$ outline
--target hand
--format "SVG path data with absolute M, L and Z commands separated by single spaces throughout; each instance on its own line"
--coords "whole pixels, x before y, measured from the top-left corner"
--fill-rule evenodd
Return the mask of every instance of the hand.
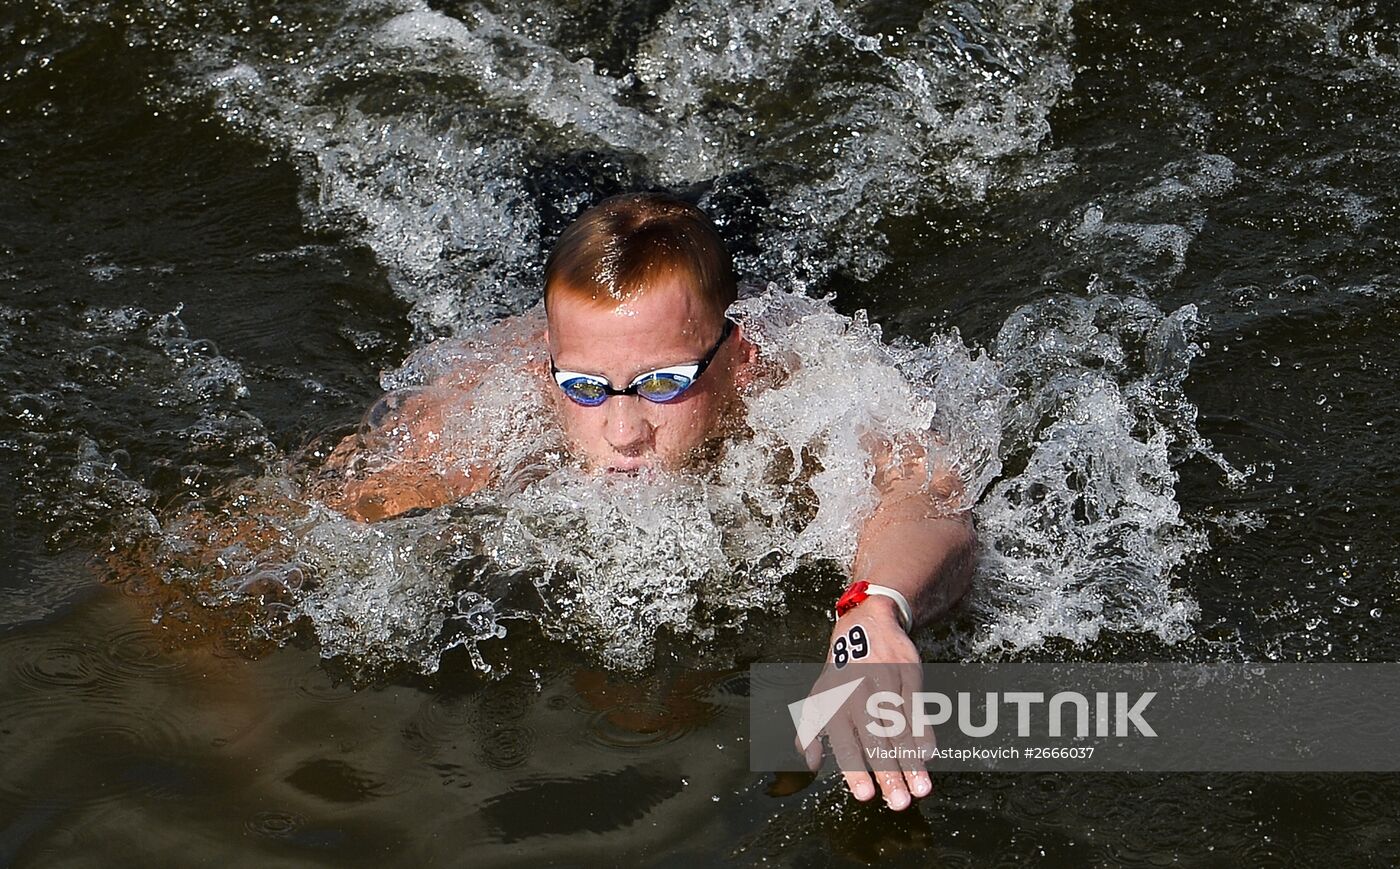
M 911 708 L 913 693 L 921 689 L 920 659 L 914 645 L 900 625 L 895 604 L 886 598 L 872 596 L 837 620 L 827 651 L 827 665 L 810 694 L 814 694 L 847 683 L 860 676 L 866 677 L 824 729 L 852 796 L 865 802 L 875 796 L 877 784 L 888 806 L 896 812 L 910 806 L 914 798 L 926 796 L 933 788 L 922 760 L 915 759 L 920 751 L 927 757 L 934 744 L 932 734 L 917 739 L 907 732 L 893 737 L 879 737 L 867 730 L 866 700 L 874 693 L 891 690 L 904 699 L 904 709 Z M 809 768 L 815 771 L 820 767 L 823 753 L 821 740 L 813 740 L 805 749 L 799 745 Z M 889 752 L 889 757 L 881 759 L 874 756 L 875 752 Z

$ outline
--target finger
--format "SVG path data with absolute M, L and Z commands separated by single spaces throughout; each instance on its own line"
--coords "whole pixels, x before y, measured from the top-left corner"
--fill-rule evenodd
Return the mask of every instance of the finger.
M 875 796 L 877 789 L 866 769 L 865 759 L 860 750 L 860 742 L 849 719 L 833 721 L 829 729 L 830 746 L 850 792 L 857 800 L 866 801 Z
M 804 762 L 810 771 L 815 772 L 820 768 L 823 752 L 823 746 L 819 737 L 804 745 L 801 739 L 801 723 L 807 723 L 806 716 L 818 714 L 816 710 L 809 705 L 803 707 L 802 713 L 804 718 L 804 722 L 799 722 L 799 733 L 794 735 L 793 744 L 795 751 L 803 758 Z M 830 679 L 828 672 L 824 670 L 807 694 L 808 698 L 820 694 L 830 687 L 827 683 Z
M 931 780 L 925 767 L 924 755 L 920 753 L 920 747 L 917 741 L 906 733 L 894 742 L 898 755 L 898 761 L 905 785 L 912 797 L 917 798 L 927 796 L 932 790 Z
M 888 806 L 897 811 L 907 808 L 913 801 L 900 756 L 901 750 L 914 751 L 906 726 L 902 732 L 890 737 L 877 736 L 865 728 L 857 728 L 857 732 L 864 744 L 865 754 L 878 784 Z M 903 697 L 903 709 L 910 709 L 910 697 L 904 686 L 901 669 L 881 666 L 874 670 L 879 690 L 891 692 Z
M 897 773 L 904 786 L 912 797 L 926 796 L 931 790 L 931 783 L 926 770 L 919 743 L 912 735 L 911 730 L 907 727 L 887 740 L 893 754 L 884 764 L 892 773 Z
M 895 744 L 888 739 L 876 736 L 862 729 L 857 729 L 862 741 L 862 755 L 867 758 L 874 773 L 874 778 L 888 806 L 897 811 L 907 808 L 912 802 L 912 798 L 905 784 L 904 774 L 895 757 Z
M 853 770 L 843 773 L 846 785 L 853 796 L 862 802 L 870 800 L 876 793 L 876 787 L 869 774 L 864 770 Z
M 921 765 L 921 774 L 915 783 L 911 783 L 911 787 L 916 796 L 926 796 L 932 792 L 932 783 L 931 776 L 927 771 L 928 763 L 937 757 L 937 742 L 936 735 L 932 727 L 926 727 L 923 733 L 913 735 L 913 741 L 922 758 L 927 758 Z
M 823 763 L 824 749 L 820 735 L 804 746 L 799 738 L 794 737 L 793 744 L 794 748 L 801 757 L 808 770 L 814 773 L 818 771 Z
M 892 810 L 901 811 L 912 804 L 912 797 L 906 785 L 903 771 L 896 766 L 877 771 L 875 777 L 886 803 Z M 895 766 L 895 762 L 891 760 L 885 760 L 881 765 L 887 767 Z M 891 744 L 887 742 L 885 748 L 892 748 Z
M 896 749 L 899 765 L 904 777 L 906 787 L 914 798 L 926 796 L 932 791 L 932 782 L 926 768 L 927 758 L 931 757 L 931 728 L 926 729 L 922 738 L 915 736 L 913 723 L 914 695 L 921 687 L 921 678 L 918 668 L 902 668 L 901 696 L 905 699 L 905 709 L 911 712 L 909 725 L 892 739 Z

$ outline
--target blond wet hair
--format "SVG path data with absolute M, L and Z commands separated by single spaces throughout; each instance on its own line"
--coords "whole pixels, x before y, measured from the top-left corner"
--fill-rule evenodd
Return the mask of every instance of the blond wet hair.
M 678 279 L 721 315 L 737 297 L 737 285 L 731 257 L 709 217 L 698 207 L 665 193 L 628 193 L 607 198 L 581 214 L 561 235 L 546 262 L 544 278 L 544 298 L 547 311 L 552 299 L 564 295 L 603 306 L 618 306 L 646 291 L 649 286 Z

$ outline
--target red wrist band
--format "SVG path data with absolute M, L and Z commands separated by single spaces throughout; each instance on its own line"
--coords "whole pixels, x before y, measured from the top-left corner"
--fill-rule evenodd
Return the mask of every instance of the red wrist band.
M 913 622 L 912 610 L 905 596 L 897 590 L 861 580 L 853 583 L 845 590 L 836 603 L 835 610 L 838 619 L 872 596 L 882 596 L 893 600 L 896 606 L 901 627 L 907 632 L 912 628 Z

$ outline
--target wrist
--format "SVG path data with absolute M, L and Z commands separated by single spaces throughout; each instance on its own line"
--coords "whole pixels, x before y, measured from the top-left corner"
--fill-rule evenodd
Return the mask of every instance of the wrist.
M 863 580 L 858 580 L 847 587 L 836 603 L 835 611 L 838 622 L 845 615 L 859 607 L 888 604 L 892 608 L 897 624 L 907 634 L 913 628 L 913 613 L 907 598 L 897 589 Z
M 872 595 L 853 608 L 847 611 L 846 616 L 837 621 L 843 621 L 856 618 L 875 619 L 881 622 L 889 622 L 903 629 L 901 618 L 897 604 L 892 599 Z

